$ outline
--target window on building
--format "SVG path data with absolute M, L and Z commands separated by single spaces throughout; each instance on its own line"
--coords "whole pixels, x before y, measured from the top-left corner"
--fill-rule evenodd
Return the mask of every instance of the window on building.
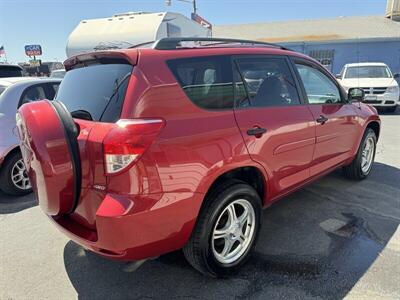
M 261 107 L 278 106 L 295 105 L 300 104 L 299 98 L 294 80 L 285 58 L 280 58 L 253 57 L 255 58 L 241 58 L 237 60 L 237 64 L 240 70 L 241 76 L 235 76 L 236 99 L 238 107 L 254 106 Z M 243 96 L 246 90 L 250 100 Z
M 321 63 L 324 67 L 330 71 L 332 71 L 333 66 L 334 54 L 334 50 L 311 50 L 308 55 Z
M 173 24 L 169 23 L 167 23 L 167 36 L 170 37 L 180 37 L 181 35 L 181 28 Z
M 202 108 L 209 109 L 226 109 L 233 108 L 233 89 L 230 57 L 226 56 L 218 56 L 208 57 L 187 58 L 168 61 L 168 65 L 184 91 L 191 101 Z

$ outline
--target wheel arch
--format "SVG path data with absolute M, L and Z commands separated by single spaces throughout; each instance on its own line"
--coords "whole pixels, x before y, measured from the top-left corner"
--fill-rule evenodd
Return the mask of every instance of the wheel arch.
M 366 129 L 368 128 L 372 129 L 375 133 L 377 140 L 379 139 L 380 131 L 380 123 L 378 121 L 372 120 L 374 121 L 371 121 L 367 124 Z
M 257 192 L 262 202 L 261 205 L 263 205 L 266 203 L 267 195 L 267 180 L 266 175 L 261 169 L 255 166 L 250 165 L 246 166 L 233 168 L 224 172 L 220 174 L 213 180 L 205 194 L 202 206 L 203 207 L 209 197 L 209 195 L 215 191 L 219 186 L 230 180 L 239 180 L 244 182 L 248 184 L 254 188 Z
M 2 162 L 0 159 L 0 169 L 1 167 L 4 163 L 4 162 L 8 160 L 11 155 L 18 153 L 20 153 L 20 149 L 19 146 L 14 146 L 16 147 L 10 147 L 4 156 Z

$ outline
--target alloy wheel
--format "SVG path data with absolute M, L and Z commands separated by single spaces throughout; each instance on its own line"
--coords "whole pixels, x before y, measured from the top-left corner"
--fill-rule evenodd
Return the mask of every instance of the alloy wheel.
M 255 212 L 253 207 L 249 201 L 245 199 L 238 199 L 229 204 L 220 214 L 214 227 L 211 238 L 212 239 L 211 244 L 213 253 L 217 261 L 223 264 L 229 264 L 235 262 L 244 254 L 251 244 L 255 232 L 256 220 Z
M 368 173 L 373 161 L 373 158 L 375 150 L 375 146 L 374 139 L 370 137 L 366 139 L 366 140 L 363 147 L 361 159 L 361 169 L 364 174 Z
M 12 168 L 11 173 L 11 179 L 14 185 L 19 189 L 23 190 L 27 190 L 31 188 L 31 184 L 30 184 L 25 165 L 22 158 L 16 162 Z

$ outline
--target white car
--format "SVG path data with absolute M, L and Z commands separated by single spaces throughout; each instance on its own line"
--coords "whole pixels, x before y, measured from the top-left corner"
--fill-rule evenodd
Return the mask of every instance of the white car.
M 22 67 L 21 67 L 18 65 L 4 64 L 6 63 L 0 63 L 0 78 L 11 77 L 22 77 L 24 72 Z
M 365 94 L 364 102 L 379 108 L 385 107 L 389 111 L 394 112 L 399 104 L 400 93 L 398 84 L 396 80 L 399 76 L 399 74 L 393 75 L 388 66 L 383 63 L 354 63 L 350 64 L 346 64 L 343 68 L 341 72 L 337 77 L 339 81 L 346 91 L 347 93 L 350 88 L 360 88 L 364 90 Z
M 66 70 L 64 69 L 56 69 L 58 70 L 53 70 L 50 75 L 50 78 L 61 78 L 61 79 L 65 76 L 66 72 Z
M 30 192 L 31 188 L 19 148 L 19 142 L 16 129 L 16 121 L 15 117 L 17 110 L 22 104 L 43 99 L 53 99 L 61 81 L 60 79 L 55 79 L 24 77 L 14 77 L 12 78 L 0 78 L 0 189 L 4 192 L 11 195 L 23 195 Z

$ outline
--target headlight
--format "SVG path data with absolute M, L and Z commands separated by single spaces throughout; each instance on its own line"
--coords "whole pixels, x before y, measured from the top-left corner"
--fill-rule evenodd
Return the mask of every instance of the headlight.
M 398 93 L 399 91 L 399 87 L 397 86 L 391 86 L 393 87 L 389 87 L 386 89 L 386 93 Z

